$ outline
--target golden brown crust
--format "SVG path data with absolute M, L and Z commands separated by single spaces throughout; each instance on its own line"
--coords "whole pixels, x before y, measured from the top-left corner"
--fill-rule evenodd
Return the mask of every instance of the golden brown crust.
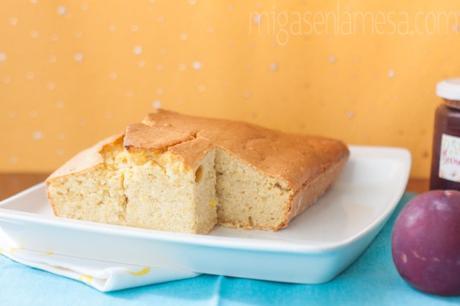
M 180 143 L 174 146 L 168 148 L 168 151 L 183 158 L 184 164 L 194 169 L 198 167 L 200 163 L 199 163 L 205 156 L 214 146 L 207 140 L 203 138 L 194 138 L 192 140 Z
M 299 190 L 308 182 L 316 177 L 335 164 L 348 157 L 349 151 L 345 144 L 339 141 L 320 137 L 290 134 L 272 130 L 242 122 L 219 119 L 214 119 L 190 116 L 164 110 L 160 110 L 155 113 L 150 114 L 144 119 L 143 123 L 153 128 L 162 128 L 166 127 L 172 131 L 179 131 L 193 135 L 197 138 L 206 138 L 209 142 L 234 154 L 252 166 L 270 176 L 286 180 L 295 193 Z M 182 155 L 189 160 L 193 159 L 194 152 L 182 151 Z M 133 135 L 127 132 L 125 138 L 128 142 Z M 156 146 L 161 147 L 161 139 L 157 139 Z M 166 140 L 164 146 L 169 145 Z
M 195 138 L 195 134 L 193 130 L 186 130 L 167 125 L 157 126 L 151 126 L 141 123 L 127 125 L 126 132 L 126 136 L 124 139 L 124 146 L 127 148 L 139 148 L 149 150 L 158 150 L 162 151 L 172 146 L 191 140 Z
M 305 183 L 299 191 L 291 198 L 284 215 L 285 222 L 281 224 L 273 230 L 279 230 L 288 226 L 289 222 L 308 208 L 315 203 L 317 199 L 323 195 L 333 183 L 341 172 L 345 165 L 348 159 L 348 155 L 328 168 L 321 174 L 310 181 Z

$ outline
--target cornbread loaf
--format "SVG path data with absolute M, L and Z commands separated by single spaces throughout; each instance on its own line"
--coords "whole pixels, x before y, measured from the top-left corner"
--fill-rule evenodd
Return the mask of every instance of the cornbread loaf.
M 287 226 L 292 219 L 314 203 L 328 188 L 338 176 L 348 158 L 348 149 L 342 142 L 324 138 L 284 133 L 237 121 L 203 118 L 179 114 L 171 111 L 160 110 L 149 115 L 140 123 L 129 125 L 123 133 L 106 139 L 77 155 L 52 174 L 47 180 L 48 196 L 55 214 L 63 217 L 162 230 L 195 233 L 208 233 L 216 224 L 249 229 L 278 230 Z

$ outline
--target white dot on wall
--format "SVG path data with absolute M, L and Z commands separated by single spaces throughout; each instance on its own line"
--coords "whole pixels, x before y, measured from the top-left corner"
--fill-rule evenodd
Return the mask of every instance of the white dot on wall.
M 139 31 L 139 26 L 137 25 L 131 25 L 130 29 L 131 29 L 132 32 L 136 32 Z
M 453 24 L 452 27 L 452 31 L 455 33 L 459 33 L 460 31 L 460 24 Z
M 188 39 L 188 34 L 184 32 L 182 33 L 181 33 L 179 37 L 180 37 L 180 40 L 185 41 Z
M 163 71 L 164 69 L 164 65 L 160 64 L 157 64 L 156 66 L 156 70 L 159 71 Z
M 56 107 L 60 109 L 64 108 L 64 102 L 61 100 L 60 100 L 56 102 Z
M 143 49 L 142 46 L 138 45 L 137 45 L 133 47 L 133 52 L 135 55 L 139 55 L 142 54 Z
M 161 107 L 161 101 L 159 100 L 154 100 L 152 103 L 152 107 L 156 109 L 160 109 Z
M 109 78 L 112 80 L 116 80 L 118 78 L 118 74 L 116 72 L 112 72 L 109 74 Z
M 35 78 L 35 73 L 33 72 L 27 72 L 26 74 L 26 78 L 29 80 L 34 80 Z
M 34 5 L 38 3 L 38 0 L 30 0 L 30 3 Z
M 206 85 L 203 84 L 199 84 L 197 87 L 198 92 L 202 92 L 201 93 L 206 91 L 207 88 Z
M 63 156 L 65 152 L 62 148 L 60 148 L 56 150 L 56 154 L 59 156 Z
M 56 88 L 56 84 L 53 82 L 48 82 L 47 85 L 48 90 L 52 91 Z
M 50 35 L 50 40 L 54 42 L 58 41 L 59 39 L 59 35 L 55 33 L 54 33 Z
M 355 114 L 353 111 L 347 111 L 345 114 L 348 119 L 350 119 L 354 118 Z
M 29 113 L 29 117 L 34 119 L 38 117 L 38 112 L 36 111 L 32 111 L 30 112 Z
M 78 52 L 74 54 L 74 60 L 79 63 L 83 62 L 84 56 L 85 55 L 81 52 Z
M 187 67 L 187 65 L 185 64 L 180 64 L 179 63 L 178 68 L 180 71 L 185 71 Z
M 6 61 L 7 57 L 6 53 L 1 51 L 0 52 L 0 62 L 2 62 Z
M 197 4 L 197 0 L 188 0 L 188 3 L 191 5 L 196 5 Z
M 80 9 L 83 11 L 87 11 L 89 9 L 89 5 L 87 3 L 83 3 L 82 5 L 81 3 Z
M 104 115 L 105 118 L 107 119 L 111 119 L 113 116 L 114 115 L 110 112 L 106 112 Z
M 16 17 L 10 17 L 9 20 L 9 24 L 12 26 L 16 26 L 18 22 L 18 18 Z
M 36 132 L 35 130 L 32 134 L 32 138 L 37 141 L 38 141 L 44 138 L 43 132 L 42 132 L 38 130 Z
M 156 94 L 159 95 L 163 95 L 164 91 L 162 88 L 157 88 L 156 90 Z
M 164 16 L 158 16 L 157 18 L 157 22 L 162 23 L 164 23 L 165 19 Z
M 57 138 L 60 142 L 61 141 L 65 140 L 65 138 L 66 138 L 64 133 L 60 132 L 62 133 L 58 133 Z
M 126 91 L 124 95 L 127 97 L 133 97 L 134 96 L 134 92 L 130 90 Z
M 215 30 L 213 26 L 208 26 L 207 31 L 209 33 L 214 33 Z
M 15 156 L 10 156 L 8 160 L 10 164 L 16 164 L 18 160 L 19 159 Z
M 39 37 L 39 32 L 35 30 L 34 30 L 30 32 L 31 37 L 35 39 Z
M 142 60 L 138 62 L 138 67 L 143 68 L 145 66 L 145 62 L 146 61 Z
M 17 113 L 14 111 L 9 111 L 8 113 L 8 117 L 12 119 L 16 118 L 17 117 Z
M 110 32 L 115 32 L 117 28 L 116 27 L 115 25 L 111 24 L 108 28 Z
M 389 69 L 387 73 L 388 78 L 394 78 L 396 74 L 396 73 L 393 69 Z
M 83 33 L 80 31 L 76 31 L 78 32 L 75 32 L 74 36 L 78 39 L 82 37 Z
M 193 69 L 199 71 L 197 70 L 201 70 L 202 66 L 202 63 L 198 61 L 194 61 L 192 64 Z
M 254 24 L 260 24 L 261 22 L 261 15 L 259 14 L 254 14 L 252 20 Z
M 9 76 L 5 76 L 2 80 L 2 82 L 6 85 L 11 83 L 11 77 Z
M 57 8 L 57 14 L 61 16 L 62 16 L 66 15 L 67 11 L 67 7 L 63 5 L 59 5 Z
M 243 98 L 248 99 L 252 97 L 252 92 L 248 90 L 244 92 L 243 93 Z
M 274 72 L 278 71 L 279 69 L 279 65 L 276 63 L 271 63 L 270 66 L 270 70 Z
M 50 55 L 48 58 L 48 62 L 51 63 L 56 63 L 57 59 L 55 55 Z
M 337 59 L 335 55 L 330 55 L 328 58 L 329 63 L 333 64 L 337 62 Z

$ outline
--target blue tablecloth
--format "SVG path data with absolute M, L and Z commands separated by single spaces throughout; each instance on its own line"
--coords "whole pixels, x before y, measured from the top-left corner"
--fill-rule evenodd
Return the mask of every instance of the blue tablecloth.
M 412 289 L 400 278 L 392 263 L 390 239 L 392 226 L 396 215 L 412 195 L 406 194 L 401 201 L 394 215 L 364 254 L 350 267 L 333 281 L 322 285 L 298 285 L 259 281 L 227 277 L 206 275 L 186 280 L 172 282 L 105 294 L 78 282 L 18 264 L 0 255 L 0 305 L 11 306 L 70 305 L 108 305 L 112 306 L 123 305 L 243 305 L 365 305 L 403 305 L 407 306 L 434 305 L 460 305 L 460 298 L 445 298 L 427 295 Z

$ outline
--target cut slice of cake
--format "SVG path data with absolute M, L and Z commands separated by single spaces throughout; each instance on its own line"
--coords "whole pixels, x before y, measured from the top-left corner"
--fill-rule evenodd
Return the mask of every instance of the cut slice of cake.
M 76 156 L 47 179 L 49 200 L 56 215 L 69 218 L 162 230 L 195 233 L 207 233 L 216 225 L 216 208 L 214 159 L 215 151 L 205 139 L 195 139 L 192 134 L 170 131 L 162 139 L 178 144 L 167 148 L 157 142 L 156 132 L 148 133 L 150 128 L 144 125 L 132 125 L 127 129 L 133 139 L 142 134 L 142 149 L 132 146 L 132 141 L 126 144 L 124 135 L 109 138 Z M 145 131 L 149 136 L 144 136 Z
M 57 216 L 108 223 L 171 231 L 198 233 L 208 233 L 216 224 L 252 229 L 278 230 L 287 226 L 291 220 L 315 202 L 329 187 L 340 173 L 348 157 L 348 149 L 342 142 L 325 138 L 283 133 L 241 122 L 188 116 L 168 111 L 161 110 L 147 116 L 142 123 L 130 124 L 122 135 L 111 137 L 80 153 L 47 179 L 49 199 Z

